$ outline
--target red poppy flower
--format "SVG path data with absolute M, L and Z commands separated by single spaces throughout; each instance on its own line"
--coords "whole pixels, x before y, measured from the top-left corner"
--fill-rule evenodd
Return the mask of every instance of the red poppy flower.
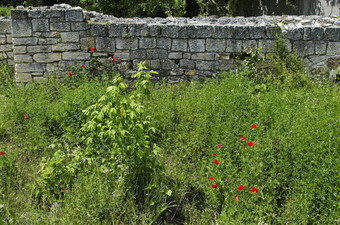
M 279 141 L 280 140 L 276 140 L 277 144 Z
M 68 72 L 68 76 L 72 76 L 72 73 L 70 72 Z
M 62 191 L 63 192 L 65 192 L 64 188 Z
M 243 141 L 247 140 L 246 139 L 246 137 L 243 136 L 239 138 L 242 140 Z
M 239 202 L 239 198 L 240 197 L 236 196 L 236 201 Z
M 30 117 L 28 115 L 24 115 L 25 119 L 28 119 Z
M 240 191 L 242 191 L 244 188 L 241 184 L 237 189 Z
M 256 145 L 259 145 L 259 143 L 257 142 L 253 143 Z
M 286 201 L 288 202 L 292 199 L 290 198 L 286 199 Z
M 215 177 L 210 177 L 209 179 L 210 181 L 215 179 L 213 178 Z
M 89 50 L 94 51 L 96 49 L 93 47 Z
M 6 153 L 7 152 L 2 152 L 1 150 L 0 155 L 5 155 Z
M 81 67 L 85 67 L 84 63 L 83 65 L 82 63 Z
M 118 59 L 115 58 L 113 58 L 112 61 L 114 62 Z
M 218 165 L 220 164 L 219 160 L 215 160 L 214 163 Z
M 212 187 L 213 188 L 217 188 L 217 184 L 213 184 Z
M 214 156 L 215 154 L 215 156 L 219 154 L 217 153 L 213 153 Z
M 255 187 L 254 187 L 251 189 L 252 193 L 258 193 L 260 191 Z
M 222 147 L 222 144 L 218 144 L 217 147 L 220 148 Z
M 248 146 L 251 147 L 254 145 L 252 142 L 248 142 Z
M 254 129 L 259 127 L 255 124 L 253 124 L 252 127 Z
M 75 85 L 72 86 L 75 88 L 77 88 L 77 86 Z
M 227 179 L 227 182 L 229 182 L 229 179 Z

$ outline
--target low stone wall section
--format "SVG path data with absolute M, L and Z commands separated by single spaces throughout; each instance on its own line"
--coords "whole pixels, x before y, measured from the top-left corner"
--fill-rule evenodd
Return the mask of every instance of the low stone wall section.
M 0 53 L 11 62 L 13 55 L 11 51 L 13 45 L 14 55 L 14 62 L 17 82 L 26 83 L 33 79 L 38 80 L 44 79 L 52 74 L 67 76 L 67 70 L 76 63 L 84 64 L 86 68 L 94 57 L 123 74 L 128 75 L 136 72 L 138 63 L 144 60 L 149 68 L 160 72 L 155 78 L 160 79 L 166 78 L 170 81 L 186 80 L 199 77 L 210 77 L 215 75 L 217 71 L 230 68 L 235 63 L 235 56 L 243 54 L 257 48 L 262 48 L 262 55 L 266 57 L 274 50 L 275 42 L 274 32 L 279 27 L 288 39 L 287 48 L 300 54 L 312 73 L 322 71 L 334 77 L 340 60 L 340 21 L 339 17 L 301 16 L 273 17 L 269 16 L 245 18 L 241 17 L 232 18 L 228 17 L 162 18 L 118 18 L 93 12 L 88 12 L 78 7 L 74 8 L 68 5 L 63 4 L 50 7 L 25 8 L 21 7 L 11 11 L 11 18 L 0 19 Z M 113 57 L 118 60 L 112 62 Z M 11 25 L 9 29 L 9 20 Z

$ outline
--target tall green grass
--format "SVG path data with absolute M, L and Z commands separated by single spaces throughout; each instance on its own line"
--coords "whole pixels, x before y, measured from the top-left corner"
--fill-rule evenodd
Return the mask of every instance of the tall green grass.
M 0 17 L 5 16 L 10 16 L 10 10 L 15 8 L 12 7 L 0 6 Z

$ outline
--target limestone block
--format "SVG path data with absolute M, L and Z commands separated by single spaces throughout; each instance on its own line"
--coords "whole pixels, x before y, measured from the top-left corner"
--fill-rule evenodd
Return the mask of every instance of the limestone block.
M 33 57 L 34 60 L 39 63 L 48 63 L 61 61 L 61 53 L 36 53 L 38 54 L 34 54 Z
M 188 41 L 190 52 L 204 52 L 205 50 L 205 39 L 189 39 Z
M 248 52 L 255 50 L 257 47 L 257 41 L 255 40 L 243 40 L 243 51 Z
M 47 9 L 45 10 L 44 11 L 44 17 L 47 18 L 65 18 L 65 10 L 57 9 L 58 10 L 54 9 Z
M 171 50 L 174 51 L 182 51 L 186 52 L 187 50 L 187 40 L 181 39 L 172 39 L 172 46 Z
M 32 77 L 30 73 L 16 73 L 15 76 L 16 78 L 16 82 L 19 83 L 26 83 L 31 81 L 32 79 Z
M 191 59 L 191 53 L 183 53 L 183 59 Z
M 93 37 L 89 37 L 87 38 L 82 38 L 80 39 L 81 47 L 82 50 L 88 50 L 95 46 L 95 39 Z
M 265 53 L 274 52 L 276 44 L 275 40 L 258 40 L 258 47 L 262 49 L 261 52 Z
M 197 70 L 212 70 L 212 67 L 214 63 L 214 61 L 198 61 L 197 60 L 196 65 Z
M 136 49 L 138 50 L 131 51 L 131 55 L 130 55 L 132 60 L 135 59 L 141 59 L 145 60 L 147 58 L 147 54 L 146 49 Z
M 61 35 L 62 42 L 79 42 L 79 33 L 77 32 L 62 32 Z
M 14 20 L 24 20 L 28 18 L 28 11 L 26 10 L 18 10 L 14 9 L 12 10 L 11 11 L 11 18 Z
M 29 10 L 28 13 L 28 17 L 31 18 L 42 18 L 43 16 L 43 14 L 41 10 Z
M 68 9 L 67 11 L 66 9 L 65 17 L 66 21 L 78 22 L 82 22 L 83 20 L 83 11 L 80 9 Z
M 335 55 L 339 56 L 340 54 L 340 42 L 328 42 L 327 52 L 327 56 L 328 55 L 332 56 Z
M 205 38 L 209 38 L 212 37 L 213 31 L 213 27 L 210 25 L 196 25 L 195 28 L 195 37 Z
M 138 49 L 138 39 L 136 38 L 116 38 L 116 48 L 119 49 L 129 49 L 134 50 Z
M 46 81 L 46 79 L 47 78 L 43 77 L 43 73 L 34 73 L 33 72 L 32 77 L 34 81 L 34 82 L 41 83 Z M 39 74 L 41 75 L 38 75 Z
M 253 26 L 249 27 L 250 40 L 251 39 L 262 39 L 266 38 L 266 27 L 264 26 Z
M 90 55 L 91 57 L 90 53 L 84 52 L 63 52 L 62 55 L 62 59 L 65 60 L 90 60 Z
M 187 69 L 194 69 L 195 67 L 195 61 L 186 59 L 181 59 L 180 62 L 180 68 Z
M 315 54 L 322 55 L 326 54 L 327 46 L 327 42 L 325 41 L 316 41 L 315 44 Z
M 123 60 L 130 60 L 130 53 L 128 52 L 115 52 L 114 56 L 116 59 Z
M 178 37 L 181 38 L 191 38 L 195 37 L 195 31 L 196 29 L 194 25 L 179 25 L 178 29 L 179 35 Z
M 162 49 L 148 49 L 146 50 L 147 54 L 147 59 L 167 59 L 168 54 L 166 50 Z
M 13 50 L 14 54 L 22 54 L 27 52 L 27 47 L 25 46 L 14 46 Z
M 89 30 L 91 27 L 89 23 L 85 22 L 72 22 L 71 25 L 71 30 L 76 31 L 82 31 Z
M 249 39 L 250 36 L 249 27 L 245 26 L 236 26 L 235 29 L 235 39 Z
M 35 46 L 28 46 L 27 49 L 28 53 L 47 53 L 52 51 L 52 49 L 50 45 L 39 45 Z
M 11 24 L 10 20 L 2 20 L 0 17 L 0 34 L 4 34 L 11 33 Z
M 50 30 L 53 31 L 70 31 L 71 29 L 70 23 L 66 22 L 61 22 L 57 23 L 50 23 Z
M 129 30 L 129 34 L 131 38 L 131 36 L 134 37 L 138 37 L 145 36 L 147 32 L 147 27 L 146 23 L 135 23 L 133 24 L 129 24 L 128 28 Z
M 161 33 L 162 37 L 178 38 L 178 29 L 179 29 L 178 25 L 164 25 L 160 26 L 161 28 Z
M 278 27 L 267 27 L 266 32 L 266 36 L 270 39 L 275 39 L 276 35 L 281 34 L 281 30 L 282 31 L 280 27 L 276 26 Z
M 229 60 L 230 58 L 230 54 L 216 54 L 215 56 L 215 60 Z
M 161 61 L 161 65 L 163 70 L 171 70 L 178 67 L 173 60 L 166 59 Z
M 171 52 L 168 54 L 168 58 L 171 59 L 182 59 L 182 57 L 183 53 L 179 52 Z
M 0 44 L 6 44 L 7 40 L 6 39 L 6 35 L 0 35 Z
M 12 45 L 11 44 L 7 44 L 5 45 L 0 45 L 0 52 L 11 51 L 12 49 Z
M 242 41 L 240 40 L 227 39 L 226 42 L 226 52 L 233 53 L 238 53 L 242 52 Z
M 80 45 L 76 43 L 56 43 L 58 44 L 53 44 L 52 47 L 52 51 L 55 52 L 63 52 L 67 51 L 80 50 Z M 88 49 L 87 47 L 86 49 Z
M 139 48 L 155 48 L 156 46 L 156 38 L 141 38 L 139 41 Z
M 157 38 L 157 48 L 160 48 L 170 50 L 171 48 L 171 39 L 169 38 Z
M 215 53 L 194 53 L 191 58 L 194 60 L 214 60 L 215 58 Z
M 225 71 L 229 69 L 233 66 L 234 62 L 231 60 L 216 60 L 215 62 L 214 60 L 213 69 L 213 70 L 217 69 L 215 70 Z
M 99 24 L 91 24 L 91 35 L 94 36 L 99 36 L 106 37 L 108 34 L 108 26 L 106 24 L 102 24 L 98 23 Z
M 58 38 L 39 38 L 39 44 L 41 45 L 52 44 L 56 44 L 60 41 L 59 40 Z
M 150 36 L 152 37 L 156 37 L 160 36 L 160 29 L 159 25 L 155 24 L 147 24 L 148 27 L 147 28 Z
M 213 38 L 233 38 L 234 36 L 234 26 L 227 26 L 217 25 L 215 26 L 214 27 Z
M 33 32 L 45 32 L 49 31 L 49 23 L 48 19 L 32 19 L 32 22 Z
M 150 69 L 160 69 L 161 67 L 161 61 L 159 60 L 150 60 Z
M 17 63 L 16 62 L 15 67 L 16 72 L 21 73 L 38 72 L 44 72 L 45 67 L 42 64 L 38 63 Z
M 293 40 L 302 40 L 303 38 L 304 31 L 303 28 L 293 28 L 295 29 L 288 30 L 287 37 L 288 39 Z
M 123 37 L 127 35 L 128 35 L 128 28 L 127 24 L 120 24 L 110 23 L 109 26 L 109 36 L 112 37 Z
M 28 63 L 33 62 L 32 56 L 28 55 L 15 55 L 14 58 L 15 63 Z
M 12 35 L 10 34 L 6 34 L 6 39 L 7 43 L 12 43 Z
M 13 37 L 28 37 L 32 36 L 32 25 L 30 20 L 17 20 L 13 19 L 12 22 L 12 33 Z
M 324 36 L 324 29 L 320 27 L 304 27 L 304 33 L 303 40 L 323 40 Z
M 311 41 L 296 41 L 294 42 L 293 43 L 293 50 L 297 52 L 298 55 L 310 55 L 314 54 L 314 43 Z
M 38 38 L 34 37 L 20 38 L 15 38 L 14 36 L 13 40 L 13 44 L 16 45 L 37 45 L 38 43 Z
M 340 27 L 327 27 L 325 31 L 326 36 L 327 40 L 338 42 L 340 42 Z
M 101 37 L 99 37 L 95 39 L 96 41 L 96 51 L 110 52 L 114 52 L 115 50 L 115 39 L 113 38 Z
M 10 58 L 14 58 L 14 54 L 11 50 L 10 52 L 6 52 L 7 57 Z
M 60 32 L 42 32 L 40 36 L 40 37 L 45 38 L 59 38 L 61 37 Z
M 78 31 L 80 39 L 81 38 L 86 38 L 90 36 L 90 30 L 86 30 L 84 31 Z M 106 37 L 108 37 L 107 35 Z
M 223 39 L 207 39 L 206 44 L 206 49 L 207 51 L 218 52 L 225 52 L 226 45 L 225 44 L 225 40 Z

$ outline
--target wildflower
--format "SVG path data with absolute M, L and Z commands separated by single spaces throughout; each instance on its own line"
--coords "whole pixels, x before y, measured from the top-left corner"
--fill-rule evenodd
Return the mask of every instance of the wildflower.
M 255 124 L 253 124 L 252 127 L 254 129 L 258 128 L 259 127 Z
M 286 201 L 288 202 L 292 199 L 290 198 L 286 199 Z
M 72 73 L 70 72 L 68 72 L 68 76 L 72 76 Z
M 239 202 L 239 198 L 240 197 L 236 196 L 236 201 Z
M 115 58 L 113 58 L 112 61 L 114 62 L 118 59 Z
M 215 179 L 213 178 L 215 177 L 210 177 L 209 179 L 210 181 Z
M 218 155 L 218 153 L 213 153 L 214 156 Z
M 251 147 L 254 145 L 252 142 L 248 142 L 248 146 Z
M 222 144 L 218 144 L 217 147 L 220 148 L 222 147 Z
M 83 65 L 82 63 L 81 67 L 85 67 L 84 63 Z
M 279 141 L 280 140 L 276 140 L 277 144 Z
M 4 221 L 7 221 L 9 219 L 6 217 L 5 216 Z
M 243 136 L 239 138 L 242 140 L 243 141 L 247 140 L 246 139 L 246 137 Z
M 244 188 L 241 184 L 237 189 L 240 191 L 242 191 Z
M 260 191 L 255 187 L 254 187 L 251 189 L 252 193 L 258 193 Z
M 213 184 L 212 187 L 213 188 L 217 188 L 217 184 Z
M 62 189 L 63 194 L 65 191 L 65 189 Z
M 77 86 L 75 85 L 72 86 L 75 88 L 77 88 Z
M 94 51 L 96 49 L 93 47 L 89 50 Z
M 5 155 L 7 153 L 2 151 L 1 150 L 0 155 Z
M 256 145 L 259 145 L 259 143 L 257 142 L 253 143 Z
M 25 119 L 28 119 L 30 117 L 28 115 L 24 115 Z
M 229 179 L 227 179 L 227 182 L 229 182 Z
M 214 163 L 218 165 L 220 164 L 219 160 L 215 160 Z

